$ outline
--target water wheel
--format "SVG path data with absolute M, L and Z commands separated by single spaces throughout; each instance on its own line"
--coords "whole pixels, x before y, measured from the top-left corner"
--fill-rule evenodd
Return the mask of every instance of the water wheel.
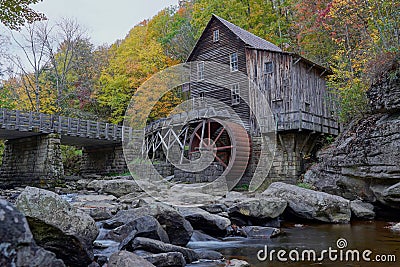
M 206 119 L 199 123 L 195 128 L 190 138 L 189 149 L 189 158 L 192 159 L 197 156 L 203 149 L 213 153 L 214 161 L 223 166 L 224 170 L 223 174 L 226 178 L 229 187 L 234 187 L 239 180 L 243 175 L 247 167 L 250 155 L 250 144 L 249 137 L 246 130 L 240 125 L 232 122 L 215 119 Z

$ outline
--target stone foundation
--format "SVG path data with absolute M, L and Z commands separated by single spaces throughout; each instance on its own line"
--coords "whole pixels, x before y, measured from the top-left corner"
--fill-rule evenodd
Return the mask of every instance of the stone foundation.
M 17 186 L 30 185 L 45 187 L 54 185 L 60 182 L 64 175 L 60 145 L 60 136 L 57 134 L 50 134 L 44 135 L 35 136 L 13 140 L 9 140 L 5 142 L 5 148 L 2 165 L 0 169 L 0 187 L 9 188 Z
M 122 146 L 109 146 L 105 147 L 83 147 L 81 173 L 84 174 L 96 174 L 103 175 L 122 174 L 128 171 L 127 165 L 125 159 Z

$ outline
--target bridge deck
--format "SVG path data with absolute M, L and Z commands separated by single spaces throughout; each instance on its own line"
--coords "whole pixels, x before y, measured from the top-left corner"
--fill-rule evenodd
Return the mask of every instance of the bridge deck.
M 0 111 L 0 139 L 15 139 L 43 134 L 56 133 L 61 134 L 61 143 L 69 145 L 92 146 L 98 145 L 117 144 L 125 140 L 130 140 L 132 136 L 132 129 L 127 127 L 108 123 L 79 119 L 33 112 L 24 112 L 16 110 L 10 110 L 2 108 Z

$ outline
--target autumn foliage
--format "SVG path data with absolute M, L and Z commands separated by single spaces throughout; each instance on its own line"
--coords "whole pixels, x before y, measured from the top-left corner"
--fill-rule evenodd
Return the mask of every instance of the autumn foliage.
M 328 81 L 330 89 L 336 93 L 342 121 L 346 121 L 367 111 L 365 92 L 378 72 L 383 72 L 378 66 L 383 66 L 399 53 L 400 38 L 399 33 L 400 3 L 396 1 L 382 0 L 318 0 L 314 1 L 274 0 L 202 0 L 190 1 L 180 1 L 180 6 L 166 8 L 151 19 L 141 22 L 132 29 L 123 40 L 119 40 L 110 46 L 94 47 L 84 35 L 72 40 L 74 53 L 68 54 L 71 43 L 61 40 L 54 53 L 54 57 L 41 68 L 39 73 L 31 72 L 18 72 L 3 82 L 0 97 L 1 106 L 28 110 L 37 109 L 44 112 L 65 114 L 71 116 L 91 116 L 116 123 L 122 122 L 129 101 L 138 88 L 154 74 L 178 63 L 184 62 L 213 13 L 224 18 L 249 31 L 278 45 L 284 50 L 297 53 L 324 66 L 331 68 L 333 72 Z M 172 93 L 163 97 L 152 111 L 150 119 L 156 119 L 168 113 L 180 100 L 179 93 Z M 35 96 L 38 92 L 37 100 L 28 99 Z M 65 65 L 68 58 L 68 68 L 62 69 Z M 34 106 L 40 101 L 39 107 Z M 63 78 L 58 77 L 62 72 Z

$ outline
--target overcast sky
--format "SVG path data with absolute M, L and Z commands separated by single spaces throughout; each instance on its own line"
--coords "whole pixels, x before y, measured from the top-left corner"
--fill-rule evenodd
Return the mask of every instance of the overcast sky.
M 95 45 L 100 45 L 105 43 L 110 44 L 114 43 L 118 39 L 123 39 L 132 27 L 145 19 L 151 18 L 164 8 L 169 6 L 178 4 L 178 0 L 43 0 L 43 2 L 32 6 L 32 8 L 45 14 L 49 20 L 53 22 L 62 17 L 76 18 L 79 23 L 87 29 L 92 41 Z

